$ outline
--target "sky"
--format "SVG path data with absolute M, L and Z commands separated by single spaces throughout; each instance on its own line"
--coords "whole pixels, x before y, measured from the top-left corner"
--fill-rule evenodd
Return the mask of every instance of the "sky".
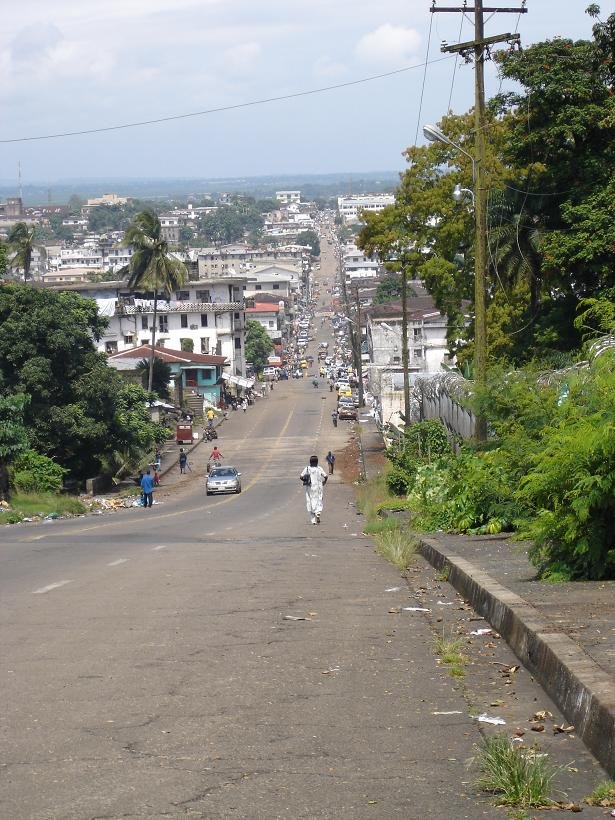
M 422 138 L 422 123 L 437 122 L 450 108 L 458 114 L 472 106 L 473 66 L 459 62 L 453 84 L 454 57 L 428 65 L 424 87 L 423 74 L 431 24 L 430 61 L 442 58 L 439 45 L 473 39 L 472 23 L 458 14 L 430 14 L 431 0 L 77 0 L 24 0 L 4 5 L 0 35 L 0 140 L 111 126 L 228 106 L 350 82 L 413 65 L 417 68 L 388 77 L 306 96 L 160 124 L 96 134 L 18 143 L 0 143 L 0 181 L 17 180 L 17 162 L 21 162 L 23 183 L 73 179 L 128 178 L 210 178 L 294 174 L 403 170 L 402 150 Z M 588 38 L 592 21 L 584 12 L 590 0 L 528 0 L 525 15 L 500 14 L 487 21 L 486 35 L 518 30 L 524 45 L 557 36 Z M 493 63 L 487 66 L 487 94 L 494 94 L 499 84 Z M 602 18 L 615 11 L 615 0 L 601 0 Z M 491 6 L 519 6 L 522 0 L 489 0 Z M 458 4 L 437 0 L 437 6 Z

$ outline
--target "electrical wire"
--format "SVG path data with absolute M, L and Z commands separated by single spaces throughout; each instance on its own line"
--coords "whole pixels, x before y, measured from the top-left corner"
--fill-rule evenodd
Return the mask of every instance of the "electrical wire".
M 415 148 L 417 144 L 421 119 L 425 88 L 426 84 L 427 68 L 429 61 L 430 48 L 432 35 L 433 21 L 434 15 L 430 14 L 430 23 L 428 35 L 428 40 L 424 66 L 423 77 L 417 117 L 417 122 L 415 134 L 414 144 Z
M 199 117 L 217 113 L 235 110 L 303 97 L 359 85 L 369 82 L 394 76 L 422 67 L 426 73 L 428 61 L 425 62 L 346 82 L 287 94 L 193 112 L 166 116 L 116 125 L 46 134 L 5 139 L 0 139 L 0 144 L 20 143 L 94 134 L 115 131 L 160 124 L 167 122 Z M 452 59 L 452 54 L 434 59 L 429 63 L 437 63 Z M 425 83 L 425 77 L 423 83 L 423 91 Z
M 460 54 L 456 51 L 455 58 L 453 68 L 451 85 L 448 104 L 448 112 L 451 112 L 452 99 L 458 64 Z M 457 39 L 459 42 L 461 39 L 462 31 L 465 18 L 465 14 L 463 12 L 461 15 L 459 31 Z

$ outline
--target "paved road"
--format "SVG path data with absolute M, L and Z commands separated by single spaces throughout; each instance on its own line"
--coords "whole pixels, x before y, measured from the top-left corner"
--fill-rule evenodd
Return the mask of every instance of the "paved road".
M 468 784 L 466 761 L 480 736 L 461 693 L 435 664 L 428 622 L 391 617 L 389 586 L 400 584 L 399 574 L 375 555 L 353 506 L 353 492 L 336 476 L 327 486 L 322 525 L 310 526 L 298 474 L 310 453 L 342 448 L 349 427 L 331 428 L 332 395 L 305 381 L 279 383 L 271 395 L 244 414 L 236 413 L 222 429 L 219 449 L 243 472 L 244 492 L 236 497 L 205 498 L 202 483 L 205 446 L 195 451 L 193 473 L 180 481 L 159 507 L 123 511 L 113 515 L 2 529 L 0 580 L 4 742 L 0 812 L 1 818 L 94 818 L 145 817 L 269 818 L 501 817 Z M 322 278 L 331 276 L 332 259 L 324 254 Z M 457 716 L 434 716 L 453 710 Z

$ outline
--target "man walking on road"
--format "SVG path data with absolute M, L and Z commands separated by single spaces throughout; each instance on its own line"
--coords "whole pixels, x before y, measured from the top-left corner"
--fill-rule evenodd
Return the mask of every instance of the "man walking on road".
M 152 508 L 153 498 L 154 481 L 148 468 L 141 481 L 141 487 L 143 494 L 143 504 L 144 508 Z
M 329 475 L 333 475 L 334 472 L 335 456 L 330 450 L 327 454 L 326 459 L 329 469 Z
M 180 448 L 179 459 L 180 474 L 184 474 L 186 470 L 187 456 L 183 449 L 184 448 Z
M 323 469 L 318 466 L 318 459 L 315 455 L 310 457 L 309 466 L 306 466 L 300 475 L 300 478 L 305 487 L 306 493 L 306 504 L 307 510 L 311 517 L 311 524 L 319 524 L 323 506 L 323 488 L 327 481 L 327 476 Z
M 335 427 L 337 427 L 338 421 L 338 413 L 336 409 L 334 409 L 331 415 L 334 428 Z

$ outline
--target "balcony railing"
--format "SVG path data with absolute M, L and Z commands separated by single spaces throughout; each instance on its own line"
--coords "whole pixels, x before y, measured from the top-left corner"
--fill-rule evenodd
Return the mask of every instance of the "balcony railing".
M 239 301 L 235 302 L 174 302 L 170 304 L 163 300 L 158 300 L 157 311 L 160 314 L 175 313 L 221 313 L 242 311 L 244 308 L 243 302 Z M 115 313 L 119 316 L 127 316 L 153 313 L 153 299 L 149 305 L 140 305 L 128 304 L 122 300 L 116 301 L 116 308 Z

